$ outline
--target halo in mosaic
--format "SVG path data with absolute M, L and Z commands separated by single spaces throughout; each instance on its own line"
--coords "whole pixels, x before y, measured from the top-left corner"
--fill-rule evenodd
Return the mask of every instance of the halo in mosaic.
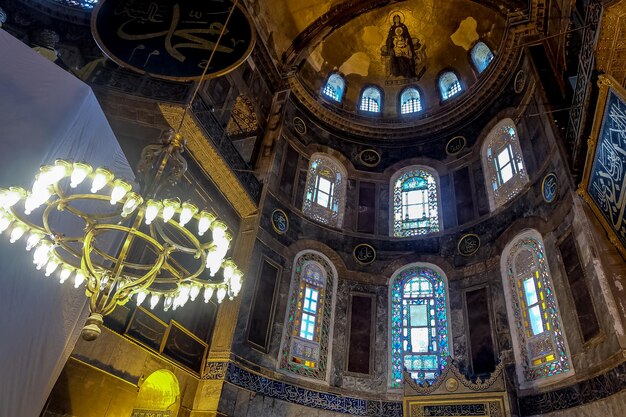
M 512 246 L 506 261 L 506 270 L 511 296 L 512 307 L 516 328 L 520 357 L 524 378 L 528 381 L 534 381 L 570 371 L 571 367 L 567 352 L 565 336 L 562 329 L 561 321 L 543 245 L 541 241 L 532 237 L 522 237 Z
M 347 174 L 345 168 L 341 164 L 330 157 L 318 153 L 312 155 L 308 171 L 306 191 L 303 204 L 303 212 L 310 218 L 321 223 L 334 227 L 341 227 L 345 203 L 346 178 Z
M 482 160 L 487 190 L 492 211 L 509 201 L 518 194 L 529 181 L 527 173 L 524 167 L 523 157 L 515 124 L 512 119 L 503 119 L 489 133 L 482 147 Z
M 391 284 L 391 386 L 395 388 L 401 386 L 403 379 L 403 369 L 407 368 L 413 379 L 420 384 L 427 382 L 432 383 L 437 380 L 442 370 L 447 365 L 449 353 L 449 342 L 446 280 L 441 274 L 430 268 L 422 266 L 410 266 L 397 273 Z
M 301 376 L 322 380 L 326 379 L 329 348 L 334 287 L 336 278 L 331 264 L 320 254 L 313 252 L 305 252 L 298 257 L 294 265 L 293 275 L 284 333 L 280 356 L 279 368 Z
M 393 190 L 393 207 L 394 211 L 393 228 L 395 237 L 407 237 L 421 235 L 440 231 L 438 199 L 438 181 L 436 175 L 422 168 L 415 168 L 401 174 L 394 182 L 392 178 Z

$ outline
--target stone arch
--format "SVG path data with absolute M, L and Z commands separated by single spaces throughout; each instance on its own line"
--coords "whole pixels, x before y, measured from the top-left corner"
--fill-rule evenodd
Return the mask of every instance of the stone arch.
M 140 388 L 133 408 L 133 412 L 139 411 L 158 412 L 169 412 L 168 417 L 177 417 L 180 406 L 181 398 L 179 383 L 177 378 L 171 371 L 164 369 L 160 369 L 149 375 L 144 381 Z

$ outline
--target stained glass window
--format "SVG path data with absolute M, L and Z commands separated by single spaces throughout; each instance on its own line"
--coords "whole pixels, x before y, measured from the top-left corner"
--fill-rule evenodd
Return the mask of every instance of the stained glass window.
M 439 80 L 439 86 L 441 95 L 444 101 L 456 95 L 461 92 L 462 88 L 457 76 L 453 71 L 447 71 L 440 75 Z
M 482 146 L 482 157 L 483 165 L 491 209 L 495 209 L 517 195 L 528 181 L 528 177 L 524 167 L 523 158 L 515 124 L 512 119 L 503 119 L 491 130 Z
M 515 332 L 513 336 L 516 341 L 514 348 L 520 380 L 529 382 L 569 372 L 571 368 L 568 351 L 553 286 L 542 240 L 540 234 L 534 230 L 521 233 L 506 247 L 502 258 L 505 286 L 507 293 L 507 307 L 509 311 L 509 325 Z
M 323 154 L 318 153 L 311 156 L 307 181 L 307 190 L 304 197 L 303 211 L 308 217 L 325 224 L 335 227 L 341 227 L 345 201 L 345 183 L 347 175 L 346 171 L 342 164 L 330 157 Z
M 414 167 L 395 175 L 392 179 L 392 204 L 394 212 L 393 223 L 393 235 L 397 237 L 408 237 L 440 231 L 438 200 L 438 179 L 436 175 L 425 168 Z
M 336 287 L 336 272 L 329 260 L 321 254 L 311 251 L 304 251 L 296 256 L 287 312 L 285 327 L 280 356 L 280 369 L 303 376 L 319 379 L 326 379 L 332 312 L 332 301 Z
M 404 89 L 400 97 L 400 102 L 401 114 L 408 114 L 418 112 L 422 110 L 422 105 L 420 96 L 419 92 L 415 87 L 409 87 Z
M 362 111 L 372 112 L 377 113 L 381 112 L 382 106 L 382 95 L 380 89 L 376 87 L 367 87 L 362 91 L 361 98 L 359 108 Z
M 336 73 L 332 73 L 328 78 L 322 89 L 322 94 L 326 97 L 332 100 L 340 103 L 342 100 L 345 88 L 345 82 L 343 78 L 340 74 Z
M 414 380 L 420 383 L 428 382 L 433 383 L 446 365 L 450 354 L 449 347 L 448 318 L 446 281 L 443 275 L 427 265 L 405 267 L 395 274 L 391 282 L 391 383 L 391 387 L 399 387 L 403 380 L 403 368 L 406 368 Z
M 470 54 L 473 63 L 479 73 L 481 73 L 487 68 L 494 58 L 494 55 L 490 48 L 482 41 L 478 41 L 473 47 Z

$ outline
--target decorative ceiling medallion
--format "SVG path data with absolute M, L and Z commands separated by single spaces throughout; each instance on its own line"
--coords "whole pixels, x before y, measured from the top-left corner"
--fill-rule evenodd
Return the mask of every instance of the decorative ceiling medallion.
M 467 142 L 464 136 L 456 136 L 449 140 L 446 145 L 445 150 L 448 155 L 452 156 L 457 154 L 461 152 L 465 147 Z
M 559 189 L 558 178 L 557 176 L 553 171 L 545 176 L 542 182 L 542 197 L 546 203 L 551 203 L 555 201 L 558 197 L 559 193 Z
M 364 165 L 368 167 L 376 167 L 381 161 L 381 156 L 376 150 L 372 149 L 365 149 L 359 153 L 358 157 L 360 162 Z
M 514 92 L 518 94 L 522 92 L 525 86 L 526 82 L 526 75 L 524 71 L 523 70 L 519 70 L 516 75 L 514 81 Z
M 359 264 L 363 265 L 367 265 L 372 263 L 376 258 L 376 251 L 371 245 L 362 243 L 356 246 L 353 251 L 353 257 Z
M 480 246 L 480 239 L 478 235 L 474 234 L 464 234 L 459 240 L 457 247 L 459 253 L 464 256 L 470 256 L 474 254 L 479 250 Z
M 231 15 L 232 1 L 213 1 L 199 2 L 191 0 L 152 0 L 148 2 L 138 2 L 134 0 L 101 0 L 93 11 L 91 26 L 93 35 L 100 49 L 110 58 L 121 66 L 159 78 L 178 81 L 196 80 L 200 78 L 213 51 L 216 50 L 205 77 L 210 78 L 226 74 L 240 65 L 250 54 L 255 43 L 256 33 L 253 28 L 250 18 L 242 5 L 238 4 Z M 222 32 L 224 32 L 217 48 L 216 43 Z
M 294 128 L 298 134 L 302 135 L 306 134 L 307 130 L 306 124 L 302 118 L 298 117 L 294 117 L 293 122 L 293 123 Z
M 283 210 L 279 209 L 275 209 L 272 213 L 271 218 L 272 227 L 276 233 L 281 234 L 286 233 L 289 227 L 289 223 L 287 214 Z

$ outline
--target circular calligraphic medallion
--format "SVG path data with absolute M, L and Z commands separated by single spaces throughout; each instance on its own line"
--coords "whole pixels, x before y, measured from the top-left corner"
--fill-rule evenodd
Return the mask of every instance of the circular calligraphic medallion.
M 464 256 L 470 256 L 474 254 L 479 250 L 480 246 L 480 239 L 478 235 L 474 234 L 466 234 L 460 238 L 457 247 L 459 253 Z
M 455 155 L 462 151 L 465 147 L 466 145 L 466 141 L 465 137 L 461 136 L 456 136 L 449 140 L 446 145 L 445 150 L 448 155 Z
M 303 135 L 306 133 L 307 129 L 306 124 L 302 118 L 298 117 L 294 117 L 293 122 L 294 128 L 298 134 Z
M 371 245 L 367 244 L 360 244 L 355 247 L 353 251 L 353 255 L 355 259 L 358 263 L 363 265 L 367 265 L 373 262 L 376 258 L 376 251 Z
M 542 182 L 542 197 L 546 203 L 552 203 L 558 198 L 559 192 L 558 176 L 552 172 L 545 176 Z
M 272 213 L 271 218 L 272 227 L 276 233 L 281 234 L 286 233 L 289 227 L 289 223 L 287 214 L 283 210 L 279 209 L 275 209 Z
M 456 391 L 458 388 L 458 382 L 456 379 L 452 378 L 448 378 L 445 383 L 445 388 L 446 386 L 447 391 L 452 392 Z
M 236 6 L 226 23 L 233 5 L 231 1 L 157 0 L 146 1 L 128 0 L 100 0 L 92 14 L 91 29 L 96 42 L 104 54 L 121 66 L 159 78 L 178 81 L 196 80 L 200 78 L 219 37 L 223 34 L 204 78 L 211 78 L 226 74 L 241 64 L 250 54 L 255 44 L 256 36 L 251 20 L 241 3 Z
M 378 165 L 381 161 L 381 156 L 376 150 L 372 149 L 365 149 L 359 153 L 358 157 L 360 162 L 364 165 L 368 167 L 374 167 Z
M 522 92 L 525 86 L 526 82 L 526 75 L 524 71 L 523 70 L 519 70 L 516 75 L 514 81 L 514 92 L 518 94 Z

